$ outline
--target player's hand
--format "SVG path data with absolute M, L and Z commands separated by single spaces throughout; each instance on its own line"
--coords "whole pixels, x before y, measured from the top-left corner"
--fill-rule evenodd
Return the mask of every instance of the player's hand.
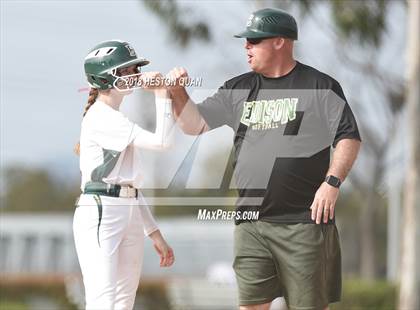
M 174 261 L 175 260 L 173 251 L 171 247 L 164 241 L 162 242 L 158 242 L 154 243 L 154 247 L 160 257 L 160 267 L 168 267 L 172 265 L 173 265 Z
M 188 74 L 185 68 L 181 67 L 175 67 L 166 75 L 166 79 L 171 82 L 167 84 L 167 89 L 170 90 L 174 90 L 184 88 L 189 78 Z
M 155 71 L 151 71 L 149 72 L 142 72 L 140 76 L 141 82 L 141 86 L 143 89 L 150 90 L 164 89 L 165 86 L 164 79 L 163 75 L 159 72 Z
M 324 181 L 317 191 L 313 202 L 310 208 L 312 212 L 311 211 L 311 216 L 312 220 L 316 221 L 316 224 L 320 224 L 322 222 L 327 223 L 329 219 L 334 219 L 334 214 L 336 202 L 338 198 L 339 193 L 339 189 L 330 185 Z
M 159 230 L 153 232 L 150 236 L 153 241 L 153 243 L 154 247 L 160 258 L 160 267 L 168 267 L 172 265 L 174 265 L 173 264 L 175 260 L 174 254 L 172 249 L 167 243 L 164 239 Z

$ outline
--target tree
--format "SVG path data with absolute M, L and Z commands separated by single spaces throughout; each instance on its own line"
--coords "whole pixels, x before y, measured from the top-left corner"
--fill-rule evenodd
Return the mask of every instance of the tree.
M 175 43 L 185 48 L 192 40 L 200 40 L 206 42 L 210 41 L 211 35 L 208 27 L 205 22 L 201 21 L 195 22 L 191 21 L 191 13 L 181 9 L 177 3 L 173 0 L 160 1 L 150 0 L 146 0 L 142 2 L 146 7 L 158 16 L 162 21 L 168 27 L 170 34 L 173 38 Z
M 58 181 L 50 175 L 45 170 L 32 168 L 10 167 L 3 171 L 5 183 L 5 192 L 2 201 L 1 211 L 14 212 L 19 212 L 60 211 L 70 211 L 74 210 L 75 201 L 80 192 L 76 185 L 69 186 Z
M 399 301 L 399 309 L 418 309 L 418 288 L 416 268 L 416 231 L 417 227 L 416 222 L 417 218 L 416 209 L 419 210 L 420 204 L 420 122 L 419 72 L 420 74 L 419 61 L 420 57 L 419 52 L 420 7 L 420 1 L 409 1 L 408 6 L 409 15 L 407 27 L 407 76 L 407 99 L 408 121 L 409 147 L 409 163 L 406 175 L 406 180 L 404 196 L 403 213 L 402 251 L 401 266 L 401 281 Z

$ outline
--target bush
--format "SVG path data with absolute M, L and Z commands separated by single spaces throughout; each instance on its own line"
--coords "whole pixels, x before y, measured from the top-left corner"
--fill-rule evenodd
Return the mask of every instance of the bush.
M 331 306 L 331 310 L 358 310 L 356 309 L 365 310 L 392 310 L 396 308 L 396 299 L 397 291 L 394 285 L 385 281 L 368 281 L 357 279 L 346 279 L 344 283 L 341 301 L 338 303 Z
M 56 305 L 59 309 L 76 310 L 76 306 L 70 303 L 67 299 L 64 284 L 59 281 L 51 281 L 49 278 L 44 281 L 34 281 L 30 280 L 16 281 L 0 281 L 0 295 L 1 305 L 0 309 L 10 310 L 8 309 L 24 310 L 29 309 L 32 301 L 41 299 L 46 302 Z
M 38 304 L 51 305 L 47 308 L 49 309 L 77 310 L 77 306 L 71 303 L 67 297 L 64 281 L 61 277 L 29 277 L 23 278 L 17 280 L 3 279 L 0 280 L 0 310 L 24 310 L 31 309 L 34 303 Z M 165 310 L 170 309 L 170 304 L 166 292 L 165 280 L 153 281 L 143 281 L 138 289 L 134 309 L 149 310 Z

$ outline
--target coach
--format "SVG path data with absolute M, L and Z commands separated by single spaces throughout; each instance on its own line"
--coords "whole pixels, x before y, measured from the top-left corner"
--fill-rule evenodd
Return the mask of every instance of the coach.
M 297 24 L 292 16 L 281 10 L 267 8 L 254 12 L 247 21 L 246 30 L 235 37 L 246 38 L 245 49 L 251 71 L 228 80 L 213 96 L 196 105 L 190 98 L 181 82 L 189 76 L 184 68 L 175 68 L 167 75 L 177 83 L 169 88 L 173 101 L 173 107 L 180 126 L 185 133 L 197 135 L 227 124 L 235 131 L 234 146 L 234 169 L 236 185 L 239 192 L 237 210 L 259 211 L 259 219 L 254 221 L 236 221 L 234 243 L 234 268 L 238 284 L 240 309 L 269 310 L 271 301 L 277 297 L 284 296 L 289 309 L 328 309 L 329 304 L 340 300 L 341 290 L 341 259 L 339 239 L 334 216 L 335 207 L 341 183 L 345 180 L 357 156 L 361 141 L 356 122 L 339 83 L 331 77 L 309 66 L 295 60 L 293 54 L 294 41 L 298 38 Z M 330 154 L 333 147 L 334 151 L 330 161 Z

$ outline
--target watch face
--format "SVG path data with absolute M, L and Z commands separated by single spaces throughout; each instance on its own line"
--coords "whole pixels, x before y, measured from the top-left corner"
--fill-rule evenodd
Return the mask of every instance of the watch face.
M 339 187 L 341 183 L 339 179 L 333 176 L 328 176 L 327 179 L 327 183 L 335 187 Z

